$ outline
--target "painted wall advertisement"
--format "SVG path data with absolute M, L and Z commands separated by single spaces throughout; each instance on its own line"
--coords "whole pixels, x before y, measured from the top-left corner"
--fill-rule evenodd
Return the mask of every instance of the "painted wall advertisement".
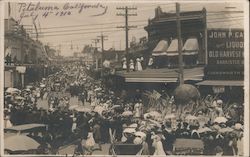
M 212 29 L 208 30 L 208 55 L 208 64 L 205 70 L 206 75 L 207 79 L 218 80 L 243 80 L 244 76 L 244 33 L 243 29 Z

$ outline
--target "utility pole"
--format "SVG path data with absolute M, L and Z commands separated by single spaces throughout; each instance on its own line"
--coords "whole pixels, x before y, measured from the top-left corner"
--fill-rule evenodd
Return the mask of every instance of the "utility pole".
M 128 10 L 137 10 L 137 8 L 135 7 L 131 7 L 125 6 L 127 7 L 118 7 L 117 10 L 125 10 L 125 14 L 119 13 L 118 12 L 117 16 L 125 16 L 125 26 L 119 26 L 116 28 L 125 28 L 125 43 L 126 47 L 125 50 L 126 54 L 127 68 L 127 72 L 129 72 L 129 62 L 128 47 L 128 32 L 130 28 L 136 28 L 136 26 L 129 26 L 128 23 L 128 16 L 137 16 L 137 14 L 136 13 L 132 14 L 130 14 L 129 15 Z
M 92 39 L 94 44 L 95 44 L 94 59 L 95 57 L 96 63 L 96 70 L 98 70 L 98 58 L 97 54 L 98 50 L 96 49 L 98 49 L 97 44 L 97 42 L 98 44 L 100 39 L 95 38 L 97 39 Z
M 182 48 L 181 32 L 180 12 L 180 4 L 178 3 L 176 3 L 176 8 L 177 24 L 177 30 L 178 46 L 178 50 L 179 58 L 178 56 L 179 62 L 179 81 L 180 85 L 184 84 L 183 69 L 183 63 Z
M 104 46 L 104 40 L 108 40 L 107 37 L 109 36 L 104 36 L 101 32 L 101 36 L 97 36 L 99 39 L 100 37 L 101 43 L 101 50 L 102 48 L 101 57 L 101 76 L 103 76 L 103 60 Z

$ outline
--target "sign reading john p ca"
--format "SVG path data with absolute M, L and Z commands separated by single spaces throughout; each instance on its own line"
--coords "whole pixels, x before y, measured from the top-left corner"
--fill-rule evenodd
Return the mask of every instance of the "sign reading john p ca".
M 206 72 L 209 79 L 243 79 L 244 65 L 244 30 L 242 29 L 209 29 L 207 38 L 208 38 L 207 42 L 208 48 L 208 63 Z M 232 77 L 228 76 L 230 75 L 235 75 Z

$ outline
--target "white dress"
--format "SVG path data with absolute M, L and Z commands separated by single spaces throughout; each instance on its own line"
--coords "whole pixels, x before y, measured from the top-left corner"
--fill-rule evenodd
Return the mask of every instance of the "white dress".
M 89 147 L 93 147 L 95 145 L 95 141 L 93 137 L 93 133 L 91 132 L 89 132 L 88 135 L 86 142 L 86 146 Z
M 129 66 L 130 70 L 134 70 L 135 69 L 134 64 L 134 62 L 132 61 L 130 61 L 130 68 Z
M 124 62 L 123 60 L 123 64 L 122 67 L 124 70 L 127 69 L 127 64 L 126 59 Z
M 153 155 L 164 155 L 165 157 L 166 154 L 163 148 L 163 145 L 161 141 L 156 139 L 154 139 L 153 144 L 154 148 L 155 146 L 155 151 Z
M 10 117 L 8 115 L 5 120 L 5 128 L 9 128 L 13 126 L 11 122 L 10 121 Z
M 138 71 L 142 71 L 142 68 L 141 61 L 138 57 L 136 60 L 136 70 Z

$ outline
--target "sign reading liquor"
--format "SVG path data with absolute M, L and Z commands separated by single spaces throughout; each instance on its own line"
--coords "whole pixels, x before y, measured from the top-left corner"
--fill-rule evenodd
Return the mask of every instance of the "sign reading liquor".
M 209 31 L 208 29 L 207 43 L 208 50 L 208 64 L 205 71 L 206 71 L 206 75 L 207 79 L 212 79 L 219 80 L 217 79 L 232 80 L 243 80 L 244 76 L 243 74 L 244 72 L 244 33 L 243 29 L 210 29 Z
M 219 65 L 243 65 L 244 63 L 244 34 L 243 30 L 239 29 L 210 29 L 212 30 L 208 30 L 208 65 Z

